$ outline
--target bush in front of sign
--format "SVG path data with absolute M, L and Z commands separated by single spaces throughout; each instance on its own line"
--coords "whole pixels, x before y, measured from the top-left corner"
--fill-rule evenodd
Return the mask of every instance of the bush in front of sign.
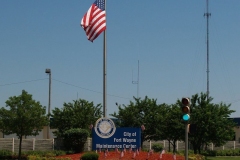
M 154 151 L 155 152 L 161 152 L 163 150 L 163 146 L 160 144 L 154 144 L 153 143 L 152 148 Z
M 89 136 L 89 132 L 85 129 L 76 128 L 72 128 L 72 129 L 67 130 L 63 133 L 62 138 L 63 136 L 63 141 L 65 149 L 68 150 L 74 151 L 74 153 L 79 153 L 84 151 L 84 144 L 86 143 L 87 139 Z
M 86 152 L 88 153 L 84 153 L 80 158 L 80 160 L 98 160 L 99 156 L 97 153 L 93 152 Z

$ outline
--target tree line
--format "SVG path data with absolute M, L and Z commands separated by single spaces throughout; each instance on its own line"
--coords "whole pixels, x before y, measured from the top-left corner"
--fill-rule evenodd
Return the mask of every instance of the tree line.
M 49 117 L 51 120 L 51 128 L 58 129 L 54 133 L 57 138 L 61 138 L 66 140 L 65 147 L 75 147 L 74 150 L 79 150 L 79 144 L 84 144 L 84 140 L 91 135 L 91 131 L 89 127 L 95 123 L 99 118 L 103 116 L 102 104 L 95 104 L 86 100 L 82 99 L 73 100 L 72 102 L 64 103 L 62 107 L 53 109 L 52 114 L 48 115 L 46 113 L 46 107 L 41 105 L 40 102 L 33 99 L 32 95 L 23 90 L 20 95 L 11 97 L 5 102 L 6 106 L 0 109 L 0 131 L 6 134 L 11 134 L 15 133 L 20 140 L 19 149 L 19 156 L 21 156 L 21 144 L 23 136 L 29 136 L 36 135 L 42 130 L 43 126 L 46 126 L 50 124 Z M 159 140 L 167 140 L 173 147 L 174 152 L 176 149 L 176 141 L 184 141 L 184 123 L 182 119 L 181 102 L 178 98 L 174 104 L 165 104 L 167 103 L 158 104 L 156 99 L 152 99 L 146 96 L 143 98 L 132 97 L 135 98 L 127 104 L 118 105 L 118 111 L 110 115 L 117 120 L 115 123 L 116 127 L 139 127 L 144 126 L 144 130 L 142 132 L 142 141 Z M 230 116 L 234 111 L 230 109 L 230 104 L 226 104 L 222 102 L 218 104 L 213 103 L 213 97 L 207 97 L 206 93 L 191 95 L 190 116 L 189 124 L 195 124 L 197 127 L 194 133 L 189 134 L 189 141 L 195 153 L 201 153 L 202 149 L 212 143 L 216 146 L 220 146 L 233 139 L 234 135 L 234 128 L 236 125 L 230 117 Z

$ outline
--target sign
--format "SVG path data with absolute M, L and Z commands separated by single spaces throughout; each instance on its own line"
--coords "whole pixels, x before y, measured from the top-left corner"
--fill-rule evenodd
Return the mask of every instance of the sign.
M 135 149 L 139 148 L 141 145 L 141 128 L 127 128 L 129 127 L 123 128 L 116 128 L 114 123 L 111 119 L 107 118 L 102 118 L 98 119 L 95 126 L 92 130 L 92 150 L 105 149 L 116 149 L 114 148 L 122 149 L 126 148 L 127 149 L 131 149 L 129 148 Z

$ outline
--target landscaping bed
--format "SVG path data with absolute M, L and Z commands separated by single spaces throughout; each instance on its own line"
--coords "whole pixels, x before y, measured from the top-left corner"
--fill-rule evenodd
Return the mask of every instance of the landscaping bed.
M 156 153 L 148 154 L 148 152 L 143 152 L 145 151 L 140 152 L 137 156 L 137 153 L 134 159 L 134 155 L 134 152 L 125 152 L 123 157 L 122 155 L 121 157 L 121 153 L 119 153 L 114 151 L 112 152 L 107 152 L 109 153 L 105 155 L 104 152 L 98 153 L 99 155 L 99 160 L 120 160 L 118 159 L 127 160 L 133 160 L 131 159 L 142 160 L 160 160 L 160 153 Z M 85 153 L 81 153 L 77 154 L 73 154 L 69 155 L 57 156 L 57 158 L 71 158 L 71 160 L 80 160 L 80 157 Z M 173 154 L 167 153 L 162 155 L 162 160 L 173 160 Z M 184 156 L 178 155 L 176 155 L 176 159 L 179 160 L 184 160 Z

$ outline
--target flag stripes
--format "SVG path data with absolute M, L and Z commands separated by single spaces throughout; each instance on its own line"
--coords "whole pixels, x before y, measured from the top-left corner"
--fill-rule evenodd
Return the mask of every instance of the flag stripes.
M 106 30 L 106 19 L 105 4 L 105 0 L 96 0 L 91 6 L 87 12 L 84 16 L 81 21 L 81 25 L 84 30 L 85 30 L 88 40 L 89 40 L 92 42 L 104 31 Z

